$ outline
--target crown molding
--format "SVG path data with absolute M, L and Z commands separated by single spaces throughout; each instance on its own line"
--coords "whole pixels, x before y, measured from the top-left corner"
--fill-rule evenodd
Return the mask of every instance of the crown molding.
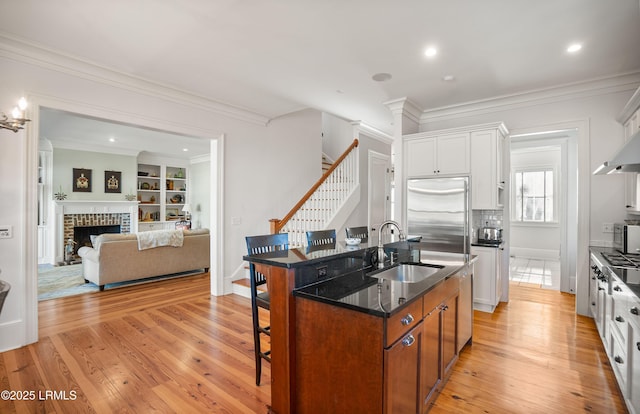
M 409 134 L 403 135 L 403 140 L 407 140 L 420 139 L 429 137 L 445 135 L 487 130 L 499 130 L 504 136 L 508 136 L 509 132 L 506 126 L 503 122 L 491 122 L 487 123 L 444 129 L 430 130 Z
M 353 127 L 355 132 L 363 134 L 387 144 L 393 143 L 393 137 L 390 135 L 361 121 L 350 121 L 350 123 Z
M 499 96 L 481 100 L 426 110 L 420 115 L 420 124 L 457 118 L 463 116 L 487 114 L 504 110 L 565 101 L 571 99 L 597 96 L 636 89 L 640 83 L 640 72 L 632 72 L 613 76 L 600 78 L 556 86 L 548 88 L 533 90 L 515 94 Z
M 416 104 L 412 101 L 406 97 L 396 99 L 384 102 L 383 104 L 387 106 L 394 115 L 402 115 L 407 117 L 418 124 L 420 123 L 421 114 L 423 113 L 422 109 Z
M 625 106 L 620 114 L 616 119 L 622 124 L 625 124 L 631 117 L 640 107 L 640 86 L 632 96 L 628 102 Z
M 0 56 L 99 83 L 165 100 L 254 124 L 265 126 L 269 123 L 269 117 L 240 107 L 228 104 L 173 87 L 154 82 L 106 67 L 90 61 L 55 50 L 0 32 Z

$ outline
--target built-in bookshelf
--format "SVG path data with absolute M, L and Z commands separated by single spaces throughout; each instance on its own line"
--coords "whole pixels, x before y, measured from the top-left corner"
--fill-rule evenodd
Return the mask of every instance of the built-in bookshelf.
M 175 222 L 184 219 L 183 207 L 187 201 L 187 168 L 162 164 L 138 163 L 137 196 L 139 204 L 139 221 L 138 226 L 140 231 L 159 229 L 174 228 Z

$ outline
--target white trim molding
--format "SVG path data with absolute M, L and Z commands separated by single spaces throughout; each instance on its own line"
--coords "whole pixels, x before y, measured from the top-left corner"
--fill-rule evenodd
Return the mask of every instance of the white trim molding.
M 257 125 L 266 126 L 271 119 L 267 116 L 247 109 L 194 94 L 174 87 L 170 87 L 106 67 L 93 62 L 60 52 L 26 40 L 8 34 L 0 31 L 0 56 L 63 73 L 72 76 L 97 82 L 126 90 L 159 98 L 179 104 L 204 110 Z

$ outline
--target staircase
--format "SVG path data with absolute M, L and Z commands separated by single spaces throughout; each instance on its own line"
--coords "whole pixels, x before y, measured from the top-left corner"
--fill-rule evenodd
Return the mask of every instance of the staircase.
M 282 220 L 276 219 L 270 220 L 271 233 L 285 232 L 289 234 L 289 247 L 300 247 L 306 245 L 306 231 L 319 230 L 341 227 L 358 204 L 360 199 L 358 144 L 357 138 L 342 155 L 333 163 L 323 154 L 322 161 L 323 175 Z M 245 263 L 244 270 L 246 277 L 233 282 L 233 293 L 250 298 L 249 266 Z
M 282 220 L 276 219 L 271 220 L 271 233 L 285 232 L 289 234 L 289 244 L 293 247 L 306 245 L 306 232 L 310 231 L 337 228 L 343 225 L 349 215 L 360 201 L 358 142 L 357 138 L 336 161 L 328 167 L 322 176 Z M 323 156 L 323 165 L 327 162 L 326 157 Z

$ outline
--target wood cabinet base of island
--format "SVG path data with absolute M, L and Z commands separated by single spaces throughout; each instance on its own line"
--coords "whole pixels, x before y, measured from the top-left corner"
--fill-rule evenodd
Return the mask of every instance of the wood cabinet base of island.
M 465 290 L 470 277 L 465 274 L 457 274 L 445 280 L 422 297 L 410 303 L 398 313 L 387 318 L 300 297 L 296 298 L 296 343 L 295 412 L 303 414 L 349 412 L 384 413 L 426 413 L 445 384 L 458 357 L 458 352 L 470 339 L 471 332 L 465 327 L 465 334 L 459 334 L 459 318 L 467 319 L 469 315 L 459 313 L 471 305 L 459 306 L 460 299 L 470 300 Z

